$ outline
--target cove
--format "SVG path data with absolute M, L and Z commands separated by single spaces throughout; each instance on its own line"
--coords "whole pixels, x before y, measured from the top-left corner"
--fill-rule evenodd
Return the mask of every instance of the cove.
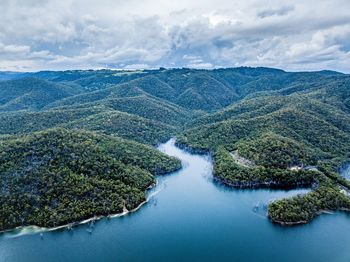
M 191 154 L 176 147 L 173 139 L 159 146 L 162 152 L 179 158 L 183 164 L 183 168 L 175 173 L 159 177 L 157 186 L 149 192 L 150 200 L 137 211 L 122 217 L 101 219 L 92 226 L 87 224 L 77 226 L 71 231 L 65 229 L 48 232 L 44 232 L 42 238 L 38 232 L 28 231 L 24 236 L 15 232 L 0 234 L 0 261 L 142 261 L 311 261 L 350 261 L 350 215 L 340 212 L 320 215 L 309 224 L 296 227 L 283 227 L 270 223 L 266 216 L 265 205 L 271 200 L 305 192 L 308 190 L 236 190 L 214 183 L 212 176 L 212 162 L 210 156 Z

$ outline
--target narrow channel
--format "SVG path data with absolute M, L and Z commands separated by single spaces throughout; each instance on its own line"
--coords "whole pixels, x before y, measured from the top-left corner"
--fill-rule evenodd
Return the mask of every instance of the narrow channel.
M 66 229 L 49 232 L 44 232 L 42 236 L 38 233 L 20 235 L 12 233 L 0 235 L 0 260 L 13 262 L 22 261 L 156 261 L 325 261 L 350 261 L 350 230 L 349 215 L 339 212 L 332 215 L 322 215 L 307 225 L 290 228 L 271 224 L 266 215 L 266 205 L 270 200 L 306 192 L 303 190 L 235 190 L 214 183 L 212 179 L 212 162 L 210 156 L 191 154 L 178 148 L 172 139 L 159 146 L 159 150 L 169 155 L 179 158 L 183 164 L 183 168 L 176 172 L 158 178 L 158 185 L 149 192 L 150 201 L 137 211 L 122 217 L 101 219 L 92 226 L 88 224 L 75 227 L 70 231 Z

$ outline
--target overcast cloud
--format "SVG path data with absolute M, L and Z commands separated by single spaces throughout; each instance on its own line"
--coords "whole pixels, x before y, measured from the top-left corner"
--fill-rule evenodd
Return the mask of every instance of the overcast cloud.
M 0 70 L 26 71 L 101 68 L 125 68 L 129 69 L 167 67 L 184 67 L 205 68 L 247 66 L 267 66 L 296 71 L 305 70 L 331 69 L 350 73 L 350 0 L 344 0 L 283 0 L 247 0 L 243 1 L 225 0 L 161 0 L 113 0 L 60 0 L 0 0 Z

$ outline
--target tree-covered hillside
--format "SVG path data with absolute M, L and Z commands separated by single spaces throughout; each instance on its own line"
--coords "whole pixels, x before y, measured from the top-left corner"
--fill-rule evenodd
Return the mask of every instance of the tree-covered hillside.
M 108 98 L 99 100 L 95 102 L 79 103 L 71 105 L 55 106 L 51 105 L 51 109 L 57 110 L 74 109 L 87 109 L 99 107 L 102 107 L 109 110 L 116 110 L 128 113 L 137 115 L 142 117 L 160 122 L 167 124 L 174 125 L 178 126 L 179 122 L 182 125 L 187 122 L 193 117 L 200 114 L 183 108 L 177 105 L 163 100 L 158 98 L 147 95 L 138 95 L 134 96 L 126 97 L 117 96 L 113 98 Z
M 310 221 L 320 209 L 340 209 L 349 207 L 346 195 L 339 193 L 344 185 L 349 190 L 349 184 L 344 182 L 337 174 L 333 173 L 350 155 L 350 110 L 349 106 L 350 78 L 345 75 L 336 75 L 332 74 L 324 76 L 318 75 L 319 79 L 307 76 L 310 82 L 297 81 L 293 80 L 293 85 L 266 92 L 255 92 L 238 102 L 216 112 L 199 117 L 187 124 L 188 129 L 178 137 L 177 143 L 203 151 L 208 150 L 214 152 L 216 179 L 230 186 L 237 187 L 291 187 L 319 185 L 318 189 L 308 197 L 295 198 L 299 201 L 291 201 L 287 200 L 277 208 L 277 204 L 271 204 L 269 215 L 276 222 L 283 223 L 284 219 L 289 224 L 297 224 L 302 221 Z M 307 217 L 292 215 L 288 211 L 294 204 L 298 206 Z M 334 203 L 334 199 L 326 198 L 324 194 L 337 198 L 341 196 L 339 200 L 345 199 L 343 204 Z M 255 164 L 250 166 L 245 166 L 240 162 L 241 158 Z M 324 182 L 323 176 L 334 182 Z M 321 206 L 317 206 L 319 201 L 323 201 Z M 308 208 L 314 204 L 313 211 Z
M 350 76 L 332 71 L 306 72 L 287 72 L 278 69 L 241 67 L 214 70 L 172 69 L 126 71 L 106 70 L 72 70 L 59 72 L 51 71 L 21 74 L 4 72 L 0 86 L 0 171 L 2 179 L 0 196 L 6 208 L 1 209 L 3 229 L 14 225 L 33 224 L 52 226 L 95 215 L 121 211 L 123 204 L 133 207 L 143 201 L 145 188 L 155 181 L 151 174 L 166 173 L 178 167 L 179 163 L 142 144 L 155 145 L 176 135 L 178 145 L 202 151 L 212 151 L 214 158 L 215 179 L 233 187 L 314 187 L 310 196 L 295 198 L 269 205 L 269 217 L 276 222 L 297 223 L 305 218 L 312 219 L 320 209 L 327 207 L 331 209 L 347 208 L 347 197 L 337 194 L 343 189 L 349 190 L 350 184 L 337 174 L 337 168 L 350 157 Z M 112 194 L 116 200 L 106 200 L 107 194 Z M 341 196 L 339 202 L 330 199 Z M 62 200 L 58 192 L 67 197 Z M 82 202 L 76 201 L 82 196 Z
M 295 144 L 300 144 L 303 149 L 309 152 L 314 159 L 327 159 L 341 156 L 346 157 L 349 152 L 350 140 L 350 116 L 347 104 L 349 88 L 340 86 L 338 82 L 321 86 L 311 87 L 306 91 L 296 91 L 288 95 L 278 95 L 274 92 L 243 100 L 217 112 L 200 117 L 188 124 L 189 129 L 179 138 L 179 143 L 188 143 L 195 148 L 215 150 L 216 146 L 223 146 L 229 150 L 237 149 L 245 143 L 256 146 L 263 141 L 267 133 L 273 133 L 282 138 L 286 138 Z M 346 84 L 350 87 L 350 78 Z M 270 137 L 271 142 L 276 140 Z
M 134 140 L 142 143 L 155 145 L 168 139 L 175 134 L 177 129 L 173 121 L 174 126 L 157 121 L 138 116 L 139 115 L 124 113 L 107 107 L 92 106 L 94 107 L 74 108 L 61 109 L 33 112 L 18 112 L 14 113 L 0 114 L 0 134 L 4 135 L 23 134 L 29 133 L 55 127 L 63 127 L 71 129 L 80 129 L 89 130 L 121 137 Z M 169 114 L 173 113 L 169 110 Z M 140 108 L 141 112 L 144 109 Z M 154 118 L 157 119 L 156 114 Z M 169 116 L 168 120 L 171 120 Z
M 61 84 L 53 83 L 48 81 L 35 78 L 23 78 L 19 79 L 0 82 L 0 111 L 34 110 L 38 110 L 49 104 L 53 102 L 64 98 L 73 95 L 78 94 L 81 90 L 75 86 L 72 86 L 68 84 Z
M 79 119 L 63 125 L 63 127 L 71 129 L 78 129 L 89 130 L 97 132 L 121 137 L 142 143 L 154 145 L 165 141 L 175 134 L 176 129 L 174 127 L 151 120 L 146 119 L 138 116 L 116 111 L 106 111 L 101 113 L 92 115 L 88 117 Z
M 97 91 L 86 94 L 83 94 L 60 101 L 53 104 L 50 106 L 57 106 L 79 104 L 86 103 L 123 96 L 124 97 L 148 94 L 147 95 L 159 98 L 191 110 L 202 110 L 208 112 L 212 112 L 218 110 L 255 93 L 271 91 L 276 91 L 307 82 L 310 83 L 314 81 L 319 82 L 323 79 L 335 77 L 342 77 L 343 75 L 335 72 L 291 73 L 276 69 L 260 68 L 231 68 L 227 69 L 207 70 L 183 69 L 155 70 L 149 70 L 121 73 L 113 73 L 107 70 L 97 71 L 94 77 L 99 79 L 99 81 L 105 81 L 105 85 L 100 85 L 94 88 Z M 92 77 L 91 72 L 81 73 L 81 71 L 77 71 L 79 81 L 72 79 L 70 83 L 79 84 L 86 87 L 82 82 Z M 61 73 L 64 77 L 64 82 L 67 83 L 68 75 L 74 75 L 74 71 L 70 71 Z M 56 81 L 62 77 L 54 78 L 46 76 L 48 79 Z M 45 73 L 34 75 L 37 77 L 45 77 Z M 110 79 L 116 78 L 114 82 Z
M 46 131 L 3 140 L 0 144 L 0 230 L 13 228 L 18 226 L 33 225 L 51 227 L 77 221 L 97 215 L 105 215 L 122 212 L 125 208 L 129 210 L 136 207 L 145 200 L 145 190 L 156 181 L 153 175 L 166 173 L 177 169 L 181 166 L 179 161 L 164 155 L 150 147 L 130 141 L 83 131 L 75 131 L 63 129 L 51 129 Z

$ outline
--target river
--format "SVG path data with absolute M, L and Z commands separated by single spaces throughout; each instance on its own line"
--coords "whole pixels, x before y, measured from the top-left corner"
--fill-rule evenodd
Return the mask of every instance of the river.
M 40 233 L 31 231 L 0 234 L 0 260 L 13 262 L 22 261 L 36 262 L 45 261 L 226 261 L 317 261 L 350 262 L 350 215 L 341 212 L 321 215 L 309 224 L 290 228 L 274 225 L 267 220 L 265 206 L 270 200 L 307 192 L 303 190 L 234 190 L 212 182 L 212 163 L 209 156 L 190 154 L 174 146 L 174 139 L 166 143 L 159 146 L 159 150 L 182 160 L 184 168 L 174 173 L 158 178 L 158 185 L 149 192 L 150 197 L 149 202 L 136 211 L 125 216 L 97 221 L 93 227 L 88 224 L 76 226 L 72 231 L 66 229 Z

